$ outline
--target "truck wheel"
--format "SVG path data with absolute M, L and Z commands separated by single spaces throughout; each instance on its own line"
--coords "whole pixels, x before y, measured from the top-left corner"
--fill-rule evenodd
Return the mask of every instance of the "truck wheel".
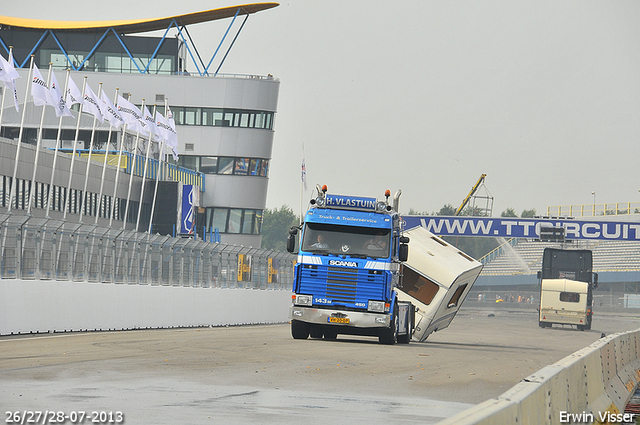
M 398 339 L 397 330 L 397 312 L 398 314 L 397 302 L 394 309 L 393 318 L 389 328 L 385 328 L 380 331 L 379 337 L 379 341 L 381 344 L 392 345 L 396 344 Z
M 291 331 L 293 339 L 307 339 L 309 336 L 309 326 L 307 323 L 296 320 L 291 320 Z
M 337 338 L 337 331 L 333 329 L 325 329 L 324 332 L 324 339 L 327 340 L 336 340 Z
M 319 326 L 311 326 L 310 329 L 310 337 L 319 339 L 323 337 L 323 331 L 321 327 Z

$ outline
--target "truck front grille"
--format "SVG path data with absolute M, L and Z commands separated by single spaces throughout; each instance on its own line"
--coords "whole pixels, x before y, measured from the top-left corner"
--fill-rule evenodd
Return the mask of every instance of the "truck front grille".
M 325 302 L 331 305 L 336 304 L 355 307 L 357 303 L 365 303 L 369 300 L 385 300 L 385 272 L 343 267 L 333 267 L 310 265 L 306 265 L 302 267 L 300 292 L 314 295 L 314 299 L 321 299 L 332 302 Z
M 327 274 L 327 278 L 326 295 L 331 299 L 338 302 L 352 303 L 356 301 L 358 282 L 358 269 L 354 269 L 335 267 L 328 267 Z

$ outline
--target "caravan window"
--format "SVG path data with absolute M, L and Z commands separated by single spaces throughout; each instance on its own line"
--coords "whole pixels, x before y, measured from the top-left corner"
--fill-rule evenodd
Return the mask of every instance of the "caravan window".
M 403 280 L 402 285 L 403 291 L 427 305 L 431 303 L 439 289 L 438 285 L 410 268 L 403 265 L 401 269 L 401 272 L 403 276 Z
M 462 295 L 468 284 L 464 284 L 457 288 L 457 289 L 451 299 L 447 305 L 448 308 L 455 307 L 459 305 L 461 295 Z
M 580 295 L 579 293 L 567 292 L 561 292 L 560 295 L 560 301 L 567 302 L 571 302 L 578 303 L 580 300 Z

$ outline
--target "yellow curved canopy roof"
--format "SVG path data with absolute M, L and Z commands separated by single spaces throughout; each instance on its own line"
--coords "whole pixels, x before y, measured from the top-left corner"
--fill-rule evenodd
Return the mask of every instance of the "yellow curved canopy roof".
M 67 31 L 78 32 L 94 32 L 98 30 L 103 30 L 113 27 L 116 32 L 123 34 L 146 32 L 166 29 L 174 18 L 179 26 L 199 23 L 233 17 L 240 8 L 240 14 L 251 14 L 278 6 L 278 3 L 255 3 L 228 7 L 162 18 L 103 21 L 63 21 L 20 18 L 0 16 L 0 25 L 17 28 Z

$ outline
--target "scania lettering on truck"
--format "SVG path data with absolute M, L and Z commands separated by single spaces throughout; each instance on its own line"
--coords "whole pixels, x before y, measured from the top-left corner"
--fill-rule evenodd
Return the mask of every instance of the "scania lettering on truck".
M 566 250 L 546 247 L 543 253 L 542 270 L 537 273 L 540 285 L 539 327 L 550 327 L 554 324 L 569 325 L 574 325 L 580 330 L 591 330 L 593 311 L 593 290 L 598 286 L 598 274 L 592 272 L 592 252 L 588 250 Z
M 313 198 L 300 226 L 291 229 L 287 242 L 287 251 L 299 253 L 295 267 L 292 303 L 290 308 L 291 330 L 294 339 L 321 338 L 333 340 L 340 334 L 374 336 L 383 344 L 408 343 L 413 337 L 422 342 L 433 332 L 448 326 L 471 288 L 482 268 L 481 264 L 421 227 L 405 231 L 398 209 L 400 190 L 395 194 L 392 206 L 389 202 L 390 191 L 386 191 L 385 200 L 327 194 L 327 187 L 317 187 L 317 196 Z M 296 250 L 296 235 L 300 236 Z

